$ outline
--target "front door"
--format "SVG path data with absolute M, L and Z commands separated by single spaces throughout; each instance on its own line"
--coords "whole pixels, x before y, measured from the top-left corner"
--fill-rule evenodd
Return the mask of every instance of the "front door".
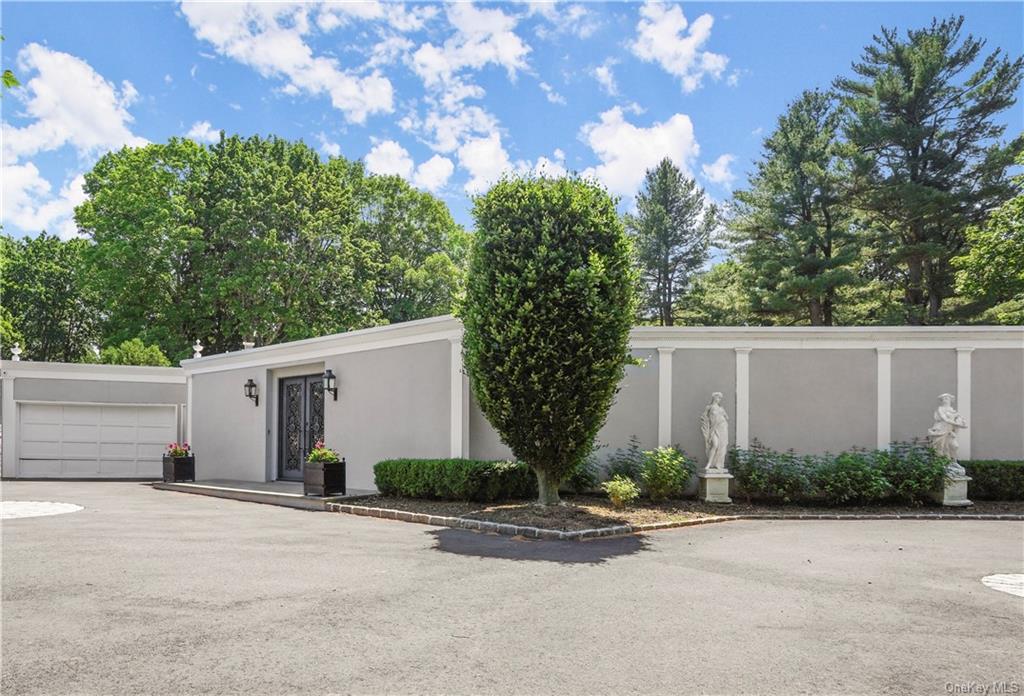
M 302 480 L 304 461 L 317 441 L 323 440 L 324 426 L 324 401 L 321 375 L 282 378 L 279 382 L 280 408 L 278 478 L 288 480 Z

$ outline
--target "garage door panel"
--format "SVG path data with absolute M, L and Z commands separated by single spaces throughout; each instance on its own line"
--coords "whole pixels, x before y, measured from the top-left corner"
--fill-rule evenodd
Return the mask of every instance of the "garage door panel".
M 99 436 L 99 428 L 95 425 L 84 425 L 64 424 L 61 428 L 61 439 L 65 441 L 73 441 L 77 442 L 90 441 L 96 441 Z
M 177 439 L 177 413 L 175 407 L 35 404 L 19 404 L 18 456 L 19 476 L 46 478 L 73 477 L 159 477 L 162 469 L 161 457 L 168 443 Z

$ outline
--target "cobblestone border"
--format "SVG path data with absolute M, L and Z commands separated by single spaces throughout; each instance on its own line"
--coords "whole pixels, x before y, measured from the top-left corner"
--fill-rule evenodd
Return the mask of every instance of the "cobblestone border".
M 422 513 L 340 503 L 326 503 L 327 511 L 437 526 L 457 528 L 509 536 L 521 536 L 534 539 L 573 541 L 634 534 L 664 529 L 694 526 L 747 519 L 758 520 L 893 520 L 897 519 L 916 520 L 960 520 L 967 519 L 1024 521 L 1024 515 L 1010 514 L 946 514 L 942 513 L 837 515 L 821 514 L 754 514 L 726 515 L 678 521 L 616 526 L 572 531 L 551 530 L 528 526 L 521 526 L 460 517 L 430 515 Z

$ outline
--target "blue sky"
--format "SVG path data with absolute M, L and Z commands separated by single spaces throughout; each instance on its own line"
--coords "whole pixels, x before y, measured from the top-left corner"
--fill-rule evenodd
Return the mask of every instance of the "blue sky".
M 3 226 L 8 234 L 73 233 L 72 208 L 82 200 L 81 176 L 106 150 L 183 135 L 207 142 L 219 132 L 275 135 L 306 141 L 324 154 L 364 160 L 371 171 L 397 173 L 446 200 L 458 222 L 471 226 L 470 197 L 507 170 L 578 171 L 598 178 L 629 207 L 645 169 L 667 154 L 696 178 L 719 201 L 742 184 L 778 114 L 805 88 L 826 87 L 836 75 L 845 73 L 880 26 L 919 27 L 954 12 L 966 14 L 966 30 L 1017 57 L 1024 52 L 1024 3 L 466 3 L 445 5 L 364 2 L 328 4 L 3 3 L 3 63 L 16 71 L 24 87 L 3 97 Z M 1012 133 L 1024 131 L 1021 105 L 1005 116 Z

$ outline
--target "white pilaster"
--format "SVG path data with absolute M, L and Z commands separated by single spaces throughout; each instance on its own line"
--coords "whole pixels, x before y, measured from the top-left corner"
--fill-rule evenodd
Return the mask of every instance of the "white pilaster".
M 736 403 L 735 426 L 735 444 L 738 449 L 749 449 L 749 356 L 752 349 L 748 347 L 734 348 L 736 357 Z
M 186 379 L 186 431 L 183 437 L 184 441 L 192 443 L 193 437 L 193 391 L 193 379 L 190 374 Z
M 893 347 L 876 347 L 877 359 L 877 436 L 876 447 L 880 450 L 888 450 L 891 443 L 891 407 L 892 385 L 892 359 Z
M 658 348 L 659 360 L 658 417 L 658 445 L 664 447 L 672 445 L 672 359 L 674 348 Z
M 463 374 L 462 363 L 462 338 L 449 338 L 451 347 L 450 358 L 450 456 L 454 458 L 461 458 L 465 456 L 464 445 L 465 423 L 464 415 L 466 403 L 467 384 Z
M 0 462 L 0 468 L 4 477 L 15 477 L 19 475 L 17 453 L 16 449 L 20 441 L 18 431 L 18 407 L 14 398 L 14 385 L 15 379 L 2 371 L 2 364 L 0 364 L 0 378 L 3 382 L 2 388 L 3 396 L 1 413 L 2 415 L 2 430 L 4 441 L 4 445 L 2 449 L 2 462 Z
M 971 355 L 974 349 L 973 347 L 957 347 L 956 409 L 966 420 L 968 427 L 958 431 L 957 437 L 959 441 L 959 459 L 966 460 L 971 459 L 971 428 L 973 424 L 971 418 L 972 387 L 971 364 Z

